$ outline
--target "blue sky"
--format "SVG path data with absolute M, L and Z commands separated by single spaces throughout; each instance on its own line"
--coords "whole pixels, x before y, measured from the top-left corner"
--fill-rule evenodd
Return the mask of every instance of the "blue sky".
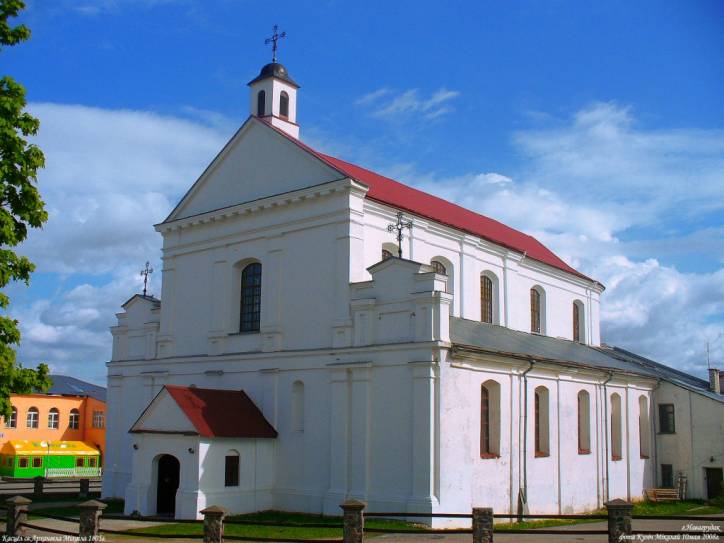
M 602 312 L 604 340 L 703 375 L 705 342 L 711 340 L 714 359 L 724 367 L 724 141 L 722 3 L 713 1 L 657 2 L 252 2 L 236 0 L 33 0 L 22 18 L 34 32 L 30 42 L 2 51 L 2 70 L 26 85 L 32 111 L 41 118 L 40 143 L 49 162 L 39 181 L 52 216 L 43 232 L 32 235 L 24 249 L 39 265 L 30 288 L 13 287 L 13 314 L 21 320 L 25 339 L 19 357 L 28 365 L 47 360 L 55 370 L 102 382 L 110 349 L 109 327 L 121 303 L 139 288 L 138 272 L 147 258 L 159 267 L 160 239 L 150 225 L 161 220 L 248 113 L 247 83 L 271 56 L 263 42 L 275 22 L 289 35 L 281 44 L 279 57 L 300 84 L 299 113 L 303 141 L 456 201 L 536 235 L 568 261 L 607 285 Z M 158 272 L 151 285 L 158 291 Z

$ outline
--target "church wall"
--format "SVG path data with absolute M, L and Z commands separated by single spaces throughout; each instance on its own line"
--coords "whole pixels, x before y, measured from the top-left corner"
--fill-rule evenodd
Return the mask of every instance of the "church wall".
M 638 396 L 650 397 L 651 383 L 608 383 L 605 397 L 602 384 L 607 379 L 606 375 L 578 373 L 574 375 L 537 366 L 523 379 L 522 374 L 529 365 L 520 361 L 449 359 L 441 364 L 440 497 L 439 511 L 465 511 L 474 506 L 490 507 L 499 512 L 517 512 L 518 492 L 527 479 L 528 511 L 549 514 L 562 514 L 597 509 L 609 498 L 640 499 L 644 489 L 650 486 L 651 461 L 640 458 L 638 438 Z M 498 457 L 480 457 L 480 385 L 491 380 L 500 384 L 500 436 Z M 619 461 L 611 461 L 610 432 L 610 405 L 607 419 L 601 401 L 614 393 L 629 399 L 630 410 L 622 409 L 623 444 L 626 448 L 626 427 L 629 431 L 628 449 Z M 541 386 L 548 388 L 549 399 L 549 440 L 548 455 L 535 455 L 535 389 Z M 580 454 L 578 438 L 578 392 L 588 391 L 590 402 L 590 454 Z M 525 460 L 522 446 L 524 430 L 524 382 L 528 380 L 527 452 Z M 606 491 L 606 463 L 609 468 L 608 495 Z
M 199 495 L 197 509 L 200 510 L 208 506 L 215 505 L 223 507 L 230 511 L 249 512 L 267 510 L 273 507 L 272 493 L 274 482 L 274 460 L 275 440 L 271 439 L 204 438 L 200 440 L 198 449 L 199 461 Z M 239 486 L 225 487 L 225 456 L 239 454 Z M 196 518 L 203 518 L 199 513 Z
M 451 268 L 448 289 L 454 296 L 452 315 L 474 320 L 480 320 L 480 276 L 485 273 L 494 277 L 494 323 L 530 333 L 530 289 L 534 286 L 541 286 L 545 292 L 545 305 L 543 333 L 550 336 L 573 339 L 573 302 L 579 300 L 584 306 L 585 325 L 581 327 L 583 342 L 593 345 L 600 345 L 599 295 L 591 283 L 529 259 L 525 259 L 519 254 L 475 237 L 410 214 L 414 224 L 412 230 L 404 230 L 403 257 L 426 264 L 436 257 Z M 387 225 L 396 222 L 396 210 L 373 201 L 365 200 L 364 266 L 368 267 L 380 260 L 383 246 L 390 248 L 397 245 L 395 234 L 387 231 Z
M 350 194 L 340 191 L 306 201 L 226 220 L 177 231 L 166 232 L 164 238 L 164 298 L 170 302 L 162 304 L 161 346 L 167 340 L 172 346 L 160 349 L 160 356 L 212 354 L 326 347 L 332 343 L 332 323 L 348 312 Z M 261 332 L 238 334 L 241 269 L 252 260 L 262 263 L 262 291 Z
M 280 434 L 271 446 L 259 445 L 253 453 L 247 444 L 240 448 L 242 471 L 245 465 L 244 458 L 256 458 L 258 493 L 241 492 L 243 500 L 229 504 L 245 508 L 254 498 L 258 506 L 315 513 L 339 514 L 339 505 L 348 495 L 368 500 L 370 507 L 382 507 L 388 510 L 406 508 L 413 498 L 431 500 L 430 492 L 432 467 L 428 451 L 414 445 L 415 439 L 425 441 L 418 428 L 429 423 L 423 408 L 414 414 L 413 392 L 434 382 L 434 378 L 420 378 L 420 366 L 429 367 L 430 347 L 390 346 L 368 350 L 316 351 L 307 355 L 280 353 L 237 355 L 113 363 L 109 401 L 121 402 L 123 415 L 114 414 L 112 437 L 117 454 L 104 479 L 104 495 L 122 486 L 131 472 L 143 474 L 148 468 L 130 464 L 134 457 L 133 443 L 139 443 L 141 451 L 148 446 L 150 434 L 127 434 L 128 430 L 163 383 L 212 388 L 244 389 Z M 218 463 L 210 448 L 199 451 L 202 481 L 198 497 L 199 508 L 225 498 L 225 489 L 219 490 L 214 471 L 206 487 L 204 470 Z M 304 424 L 302 432 L 293 426 L 292 387 L 297 380 L 304 384 Z M 267 483 L 263 482 L 269 462 L 273 462 L 272 505 L 265 505 Z M 151 462 L 144 451 L 145 465 Z M 217 449 L 215 453 L 220 459 L 223 451 Z M 120 495 L 131 492 L 127 486 Z M 413 472 L 421 480 L 413 481 Z

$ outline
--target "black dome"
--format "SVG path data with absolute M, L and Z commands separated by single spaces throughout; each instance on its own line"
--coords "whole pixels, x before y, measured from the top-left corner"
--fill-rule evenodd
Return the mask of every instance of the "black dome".
M 248 83 L 249 86 L 259 81 L 272 77 L 282 80 L 292 85 L 297 88 L 300 86 L 290 77 L 286 68 L 280 63 L 273 62 L 265 65 L 261 70 L 258 76 Z

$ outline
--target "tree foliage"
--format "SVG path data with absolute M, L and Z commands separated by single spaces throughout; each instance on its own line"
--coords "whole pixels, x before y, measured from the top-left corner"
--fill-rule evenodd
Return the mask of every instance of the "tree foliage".
M 0 81 L 0 289 L 4 289 L 10 282 L 21 281 L 28 284 L 34 265 L 27 257 L 17 255 L 12 248 L 26 240 L 29 228 L 40 228 L 47 219 L 47 213 L 37 187 L 37 173 L 44 165 L 44 155 L 37 146 L 28 142 L 27 138 L 36 135 L 40 122 L 26 111 L 25 88 L 8 76 L 4 76 Z M 4 312 L 0 317 L 0 415 L 7 417 L 10 413 L 9 394 L 14 393 L 28 393 L 34 390 L 45 390 L 49 387 L 48 368 L 45 364 L 39 364 L 37 369 L 23 368 L 16 360 L 15 347 L 20 341 L 18 322 L 5 314 L 10 302 L 6 293 L 0 290 L 0 309 Z M 5 46 L 12 46 L 29 38 L 30 30 L 24 25 L 12 26 L 8 19 L 15 18 L 25 6 L 24 0 L 0 0 L 0 53 Z

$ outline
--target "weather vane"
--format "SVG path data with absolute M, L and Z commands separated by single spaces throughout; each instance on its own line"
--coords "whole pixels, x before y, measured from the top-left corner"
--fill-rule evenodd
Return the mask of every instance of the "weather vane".
M 147 294 L 147 286 L 148 278 L 149 274 L 153 273 L 154 269 L 150 267 L 150 263 L 146 260 L 145 267 L 142 271 L 141 269 L 140 275 L 144 278 L 144 283 L 143 294 L 144 298 Z
M 411 220 L 407 221 L 403 220 L 403 215 L 402 211 L 397 211 L 397 220 L 396 224 L 391 224 L 386 227 L 389 232 L 397 231 L 398 250 L 398 254 L 399 258 L 402 258 L 402 250 L 403 230 L 406 228 L 412 230 L 413 223 Z
M 272 61 L 275 64 L 277 59 L 276 55 L 278 47 L 278 40 L 286 37 L 286 32 L 284 31 L 279 34 L 278 31 L 278 25 L 275 24 L 273 27 L 273 35 L 265 40 L 265 45 L 272 44 L 272 54 L 273 52 Z

